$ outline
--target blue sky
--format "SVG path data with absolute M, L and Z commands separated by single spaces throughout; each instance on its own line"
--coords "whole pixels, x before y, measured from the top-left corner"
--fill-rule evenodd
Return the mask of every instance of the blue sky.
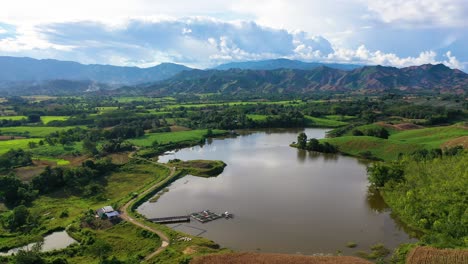
M 2 1 L 0 12 L 0 55 L 71 60 L 89 64 L 93 63 L 147 67 L 164 62 L 173 62 L 200 68 L 204 68 L 231 61 L 258 60 L 282 57 L 310 61 L 389 65 L 399 67 L 429 63 L 444 63 L 453 68 L 468 69 L 468 0 L 330 0 L 326 1 L 304 0 L 239 0 L 235 1 L 213 0 L 175 0 L 169 1 L 151 0 L 82 0 L 78 1 L 48 0 Z

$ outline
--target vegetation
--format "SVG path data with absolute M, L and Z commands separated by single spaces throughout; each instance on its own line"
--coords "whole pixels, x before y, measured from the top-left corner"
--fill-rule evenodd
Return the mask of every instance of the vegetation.
M 371 179 L 379 179 L 375 184 L 382 187 L 382 193 L 386 201 L 400 218 L 414 228 L 420 230 L 424 233 L 421 239 L 426 243 L 439 247 L 468 247 L 467 240 L 468 233 L 466 213 L 466 188 L 468 181 L 466 166 L 468 162 L 468 156 L 465 152 L 454 156 L 444 156 L 432 159 L 422 160 L 417 160 L 409 158 L 401 160 L 399 164 L 393 164 L 375 165 L 371 171 Z M 401 178 L 400 172 L 404 172 Z M 384 165 L 386 169 L 382 169 Z
M 357 95 L 317 93 L 298 96 L 291 94 L 239 94 L 227 96 L 219 93 L 177 94 L 172 97 L 61 96 L 7 97 L 0 101 L 0 109 L 5 116 L 0 117 L 0 249 L 6 249 L 37 241 L 46 234 L 68 227 L 67 232 L 81 243 L 58 252 L 42 253 L 38 251 L 27 251 L 7 259 L 12 262 L 31 260 L 37 263 L 132 263 L 139 262 L 161 244 L 160 238 L 126 222 L 118 223 L 94 218 L 93 210 L 109 204 L 117 208 L 151 185 L 166 180 L 170 169 L 145 159 L 155 157 L 162 152 L 199 144 L 209 137 L 221 136 L 232 130 L 278 127 L 322 127 L 333 128 L 326 139 L 313 139 L 302 133 L 294 146 L 302 149 L 323 152 L 337 152 L 385 162 L 376 163 L 369 168 L 369 177 L 374 189 L 380 191 L 396 215 L 403 221 L 423 233 L 421 243 L 442 247 L 466 248 L 466 217 L 462 207 L 466 202 L 466 156 L 460 148 L 445 149 L 464 144 L 462 139 L 468 136 L 466 123 L 468 104 L 455 97 L 446 95 L 403 97 L 397 93 L 368 97 Z M 156 263 L 185 263 L 202 255 L 229 251 L 203 238 L 191 237 L 192 241 L 178 241 L 182 234 L 164 226 L 148 223 L 153 227 L 164 231 L 174 242 L 166 250 L 150 261 Z M 178 168 L 177 175 L 189 174 L 206 177 L 221 173 L 225 165 L 222 161 L 185 161 L 175 160 L 169 163 Z M 389 252 L 382 246 L 378 245 L 362 256 L 378 261 Z M 403 246 L 394 253 L 395 259 L 403 260 L 414 245 Z M 9 172 L 23 169 L 32 171 L 28 177 L 19 177 Z M 118 165 L 110 162 L 111 158 L 118 155 L 127 157 Z M 347 263 L 366 260 L 346 257 Z M 131 216 L 142 220 L 137 213 Z M 347 247 L 356 246 L 350 242 Z
M 207 177 L 217 176 L 222 173 L 226 164 L 221 161 L 199 160 L 182 161 L 177 159 L 168 161 L 171 166 L 175 166 L 182 169 L 187 173 L 194 176 Z

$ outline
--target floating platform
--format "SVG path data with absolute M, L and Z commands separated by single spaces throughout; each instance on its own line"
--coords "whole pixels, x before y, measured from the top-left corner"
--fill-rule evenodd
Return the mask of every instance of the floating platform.
M 219 219 L 223 217 L 221 214 L 214 213 L 208 210 L 205 210 L 205 211 L 194 213 L 193 213 L 189 216 L 202 223 L 205 223 Z
M 155 223 L 164 224 L 178 223 L 185 222 L 190 222 L 190 216 L 173 216 L 171 217 L 153 218 L 149 220 Z

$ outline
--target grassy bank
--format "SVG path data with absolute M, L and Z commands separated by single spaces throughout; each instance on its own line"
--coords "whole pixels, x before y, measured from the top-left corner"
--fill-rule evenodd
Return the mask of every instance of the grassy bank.
M 128 140 L 132 143 L 138 146 L 143 147 L 147 147 L 152 146 L 153 142 L 158 142 L 159 144 L 178 143 L 190 141 L 199 141 L 205 138 L 207 134 L 207 130 L 191 130 L 189 131 L 170 132 L 158 133 L 153 133 L 147 134 L 139 138 Z M 227 132 L 223 130 L 213 130 L 213 136 L 222 135 Z
M 223 161 L 215 160 L 196 160 L 184 161 L 177 160 L 168 163 L 172 166 L 175 166 L 183 170 L 188 174 L 195 176 L 204 177 L 212 177 L 217 176 L 222 173 L 226 165 Z
M 390 135 L 388 139 L 384 139 L 376 137 L 364 136 L 344 136 L 333 138 L 322 139 L 321 142 L 326 142 L 338 146 L 340 152 L 354 156 L 366 157 L 367 158 L 372 157 L 384 160 L 392 160 L 397 158 L 400 153 L 405 154 L 409 154 L 417 150 L 425 149 L 429 150 L 435 148 L 443 148 L 445 143 L 452 140 L 466 136 L 468 136 L 468 128 L 458 125 L 416 129 L 403 131 L 393 130 L 389 129 Z M 378 127 L 375 123 L 371 125 L 361 126 L 361 129 L 372 129 Z

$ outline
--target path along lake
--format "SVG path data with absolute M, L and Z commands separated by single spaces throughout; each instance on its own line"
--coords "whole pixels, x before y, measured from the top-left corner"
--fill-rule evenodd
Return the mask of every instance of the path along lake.
M 222 139 L 209 139 L 205 145 L 188 148 L 160 157 L 160 162 L 166 162 L 171 159 L 191 160 L 198 159 L 221 160 L 228 164 L 222 174 L 213 178 L 205 178 L 186 176 L 168 186 L 169 192 L 163 194 L 156 203 L 145 202 L 137 210 L 148 218 L 184 215 L 205 210 L 221 213 L 228 211 L 234 214 L 234 219 L 220 219 L 203 224 L 193 220 L 189 223 L 169 225 L 175 229 L 183 232 L 208 238 L 225 247 L 235 250 L 267 252 L 313 254 L 331 254 L 340 250 L 345 254 L 352 254 L 359 250 L 367 250 L 372 244 L 383 243 L 389 248 L 393 248 L 402 243 L 413 241 L 398 222 L 391 217 L 390 212 L 378 194 L 369 193 L 366 171 L 366 164 L 355 158 L 338 155 L 327 155 L 299 150 L 289 146 L 297 137 L 298 133 L 303 131 L 311 138 L 324 138 L 326 129 L 274 129 L 259 131 L 242 131 L 240 136 Z M 350 241 L 356 242 L 359 247 L 350 249 L 345 246 Z

